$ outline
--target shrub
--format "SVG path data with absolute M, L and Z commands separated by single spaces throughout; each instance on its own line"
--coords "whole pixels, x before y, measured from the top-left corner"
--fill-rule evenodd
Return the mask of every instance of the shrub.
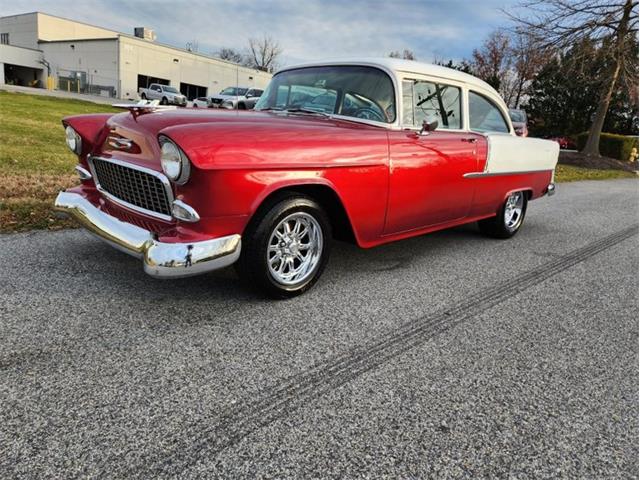
M 600 137 L 600 153 L 605 156 L 627 162 L 630 158 L 632 151 L 635 148 L 638 152 L 638 137 L 606 133 L 602 133 Z M 578 150 L 582 150 L 585 146 L 588 135 L 588 132 L 578 134 L 577 141 Z

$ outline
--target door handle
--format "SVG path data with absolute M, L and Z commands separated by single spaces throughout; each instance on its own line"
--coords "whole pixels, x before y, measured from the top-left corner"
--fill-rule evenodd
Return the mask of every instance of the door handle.
M 462 138 L 461 140 L 464 142 L 471 143 L 477 143 L 477 138 Z

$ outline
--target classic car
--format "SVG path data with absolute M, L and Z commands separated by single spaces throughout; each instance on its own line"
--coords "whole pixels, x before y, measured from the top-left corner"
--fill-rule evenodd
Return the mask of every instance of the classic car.
M 173 278 L 198 274 L 234 264 L 242 280 L 279 299 L 300 294 L 315 285 L 328 261 L 332 238 L 349 241 L 366 248 L 475 221 L 482 232 L 504 240 L 521 230 L 530 201 L 555 193 L 554 173 L 559 151 L 557 142 L 516 136 L 505 103 L 493 88 L 475 77 L 443 67 L 396 59 L 362 59 L 305 64 L 286 68 L 276 73 L 253 111 L 220 112 L 207 109 L 176 110 L 171 107 L 129 105 L 124 113 L 77 115 L 63 119 L 68 147 L 78 156 L 79 186 L 60 193 L 54 204 L 99 237 L 127 253 L 140 257 L 145 271 L 152 276 Z

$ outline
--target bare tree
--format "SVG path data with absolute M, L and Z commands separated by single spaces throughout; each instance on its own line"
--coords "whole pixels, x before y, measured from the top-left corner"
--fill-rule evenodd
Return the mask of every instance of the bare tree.
M 239 64 L 245 63 L 246 59 L 245 55 L 239 51 L 233 48 L 223 47 L 217 54 L 218 57 L 224 60 Z
M 496 90 L 500 90 L 505 84 L 511 65 L 511 48 L 509 36 L 505 31 L 497 30 L 490 33 L 480 49 L 474 49 L 472 55 L 470 65 L 474 74 L 493 86 Z
M 408 49 L 404 49 L 402 53 L 398 51 L 394 51 L 390 52 L 388 56 L 392 58 L 399 58 L 407 60 L 417 60 L 417 57 L 413 51 Z
M 277 63 L 279 58 L 282 53 L 282 49 L 277 41 L 266 35 L 259 39 L 253 38 L 249 38 L 249 47 L 248 64 L 252 67 L 267 72 L 273 72 L 277 67 Z
M 511 62 L 513 71 L 515 75 L 511 93 L 510 105 L 518 108 L 527 87 L 537 74 L 550 58 L 550 53 L 548 49 L 541 49 L 527 32 L 519 31 L 512 37 L 512 44 L 510 53 L 512 58 Z
M 527 14 L 521 15 L 506 13 L 543 48 L 554 48 L 564 51 L 584 40 L 589 40 L 598 46 L 611 60 L 611 68 L 598 80 L 601 86 L 601 91 L 597 108 L 583 153 L 590 155 L 599 156 L 599 147 L 600 135 L 616 84 L 621 80 L 631 88 L 637 88 L 637 54 L 629 55 L 629 44 L 637 38 L 638 26 L 637 0 L 528 0 L 520 5 L 526 9 Z

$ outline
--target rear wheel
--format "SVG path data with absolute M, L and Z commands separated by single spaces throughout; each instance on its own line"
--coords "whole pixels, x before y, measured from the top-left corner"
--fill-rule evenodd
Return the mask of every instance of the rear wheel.
M 492 237 L 505 239 L 511 237 L 517 233 L 521 227 L 524 221 L 527 205 L 527 196 L 525 192 L 521 191 L 510 194 L 501 208 L 500 212 L 494 217 L 477 222 L 482 232 Z
M 280 298 L 289 298 L 302 294 L 313 286 L 322 274 L 328 259 L 330 250 L 331 228 L 327 215 L 319 204 L 309 197 L 303 196 L 296 196 L 282 199 L 276 202 L 249 225 L 243 237 L 242 253 L 236 267 L 243 281 L 250 286 L 258 288 L 271 297 Z
M 144 100 L 148 99 L 147 98 L 146 94 L 144 93 L 141 94 L 141 99 Z

